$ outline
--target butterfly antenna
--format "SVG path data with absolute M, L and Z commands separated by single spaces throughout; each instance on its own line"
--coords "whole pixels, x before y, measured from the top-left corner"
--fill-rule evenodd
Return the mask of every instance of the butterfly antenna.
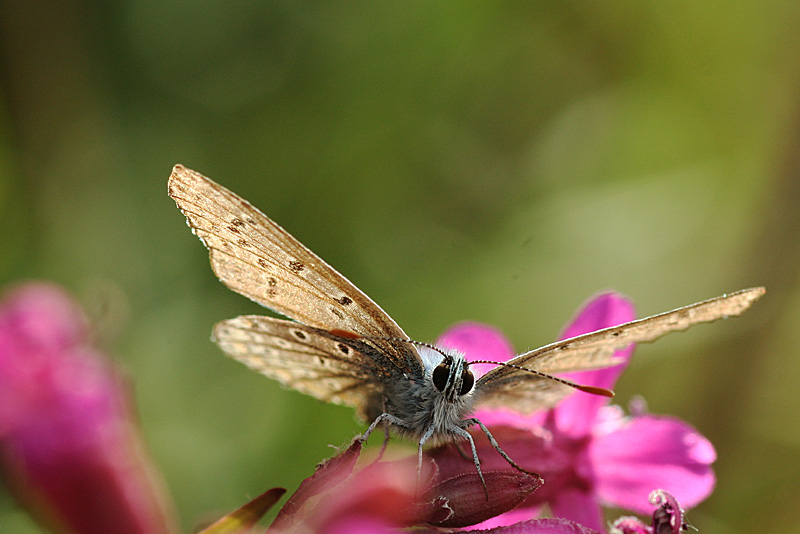
M 468 361 L 466 365 L 483 364 L 489 364 L 506 367 L 527 372 L 565 385 L 580 391 L 596 395 L 608 397 L 614 397 L 614 391 L 604 388 L 580 384 L 548 374 L 505 362 L 501 362 L 486 360 L 477 360 L 475 361 Z M 348 339 L 360 339 L 371 340 L 394 341 L 408 343 L 417 346 L 429 348 L 441 354 L 446 358 L 452 357 L 440 348 L 432 344 L 409 339 L 381 336 L 362 335 L 349 331 L 337 329 L 329 330 L 330 334 Z
M 541 372 L 505 362 L 501 362 L 486 360 L 477 360 L 473 361 L 469 361 L 467 365 L 482 364 L 491 364 L 527 372 L 565 385 L 580 391 L 596 395 L 608 397 L 613 397 L 614 393 L 612 390 L 600 387 L 579 384 L 568 380 Z

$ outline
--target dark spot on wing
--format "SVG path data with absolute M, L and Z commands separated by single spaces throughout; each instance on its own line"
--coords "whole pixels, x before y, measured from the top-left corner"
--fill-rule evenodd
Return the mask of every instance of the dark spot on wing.
M 249 217 L 248 216 L 247 220 L 248 223 L 255 226 L 256 222 L 253 218 Z
M 267 280 L 268 287 L 267 294 L 270 297 L 275 297 L 277 294 L 276 285 L 277 287 L 277 280 L 273 277 L 269 277 Z
M 341 298 L 335 299 L 334 300 L 340 304 L 344 306 L 346 306 L 352 303 L 352 299 L 346 296 L 342 296 Z
M 350 348 L 346 345 L 342 343 L 338 343 L 340 344 L 337 344 L 337 347 L 340 352 L 345 355 L 348 355 L 350 351 Z
M 303 331 L 299 330 L 293 330 L 292 332 L 294 336 L 300 340 L 306 340 L 307 336 Z
M 330 310 L 337 318 L 342 319 L 344 318 L 342 313 L 336 308 L 331 308 Z
M 299 273 L 300 272 L 305 268 L 305 264 L 303 262 L 295 260 L 291 260 L 288 264 L 289 268 L 295 273 Z
M 262 258 L 258 258 L 257 261 L 258 265 L 263 268 L 266 269 L 268 268 L 268 263 Z
M 245 239 L 243 238 L 241 238 L 237 240 L 237 242 L 241 247 L 245 247 L 249 246 L 249 242 Z
M 244 226 L 245 223 L 240 219 L 238 218 L 234 218 L 231 222 L 232 225 L 235 226 L 239 227 L 240 226 Z

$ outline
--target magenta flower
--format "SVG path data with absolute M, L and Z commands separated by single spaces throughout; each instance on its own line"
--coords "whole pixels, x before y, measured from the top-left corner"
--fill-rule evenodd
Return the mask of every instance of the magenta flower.
M 362 467 L 356 467 L 362 443 L 357 437 L 348 449 L 318 466 L 314 474 L 306 479 L 282 507 L 266 534 L 301 532 L 310 534 L 399 534 L 409 530 L 421 534 L 433 534 L 445 528 L 452 533 L 454 529 L 474 523 L 482 517 L 502 512 L 515 505 L 538 486 L 538 479 L 516 472 L 486 472 L 487 487 L 493 498 L 487 503 L 483 488 L 474 474 L 464 474 L 444 480 L 437 476 L 435 464 L 427 463 L 421 487 L 417 485 L 414 458 L 388 462 L 377 461 Z M 652 515 L 651 527 L 635 517 L 623 517 L 614 522 L 611 528 L 612 534 L 677 534 L 686 528 L 682 509 L 670 494 L 660 490 L 650 494 L 650 504 L 658 507 Z M 274 505 L 285 491 L 274 487 L 213 524 L 200 534 L 255 534 L 255 523 Z M 484 530 L 462 530 L 458 531 L 490 534 L 601 534 L 595 530 L 566 519 L 528 520 Z
M 90 333 L 82 313 L 63 291 L 51 284 L 27 284 L 7 294 L 0 305 L 0 465 L 12 490 L 44 522 L 64 532 L 164 533 L 176 530 L 162 493 L 140 443 L 127 404 L 126 394 L 118 378 L 105 362 L 101 354 L 89 345 Z
M 647 513 L 647 497 L 653 488 L 666 488 L 686 506 L 694 506 L 711 494 L 715 481 L 711 466 L 717 454 L 710 442 L 689 425 L 673 417 L 637 414 L 626 418 L 618 407 L 607 405 L 608 398 L 576 392 L 555 407 L 525 416 L 511 410 L 481 410 L 475 415 L 489 426 L 504 450 L 519 463 L 543 476 L 545 484 L 516 510 L 482 524 L 486 527 L 505 525 L 534 516 L 541 505 L 547 503 L 555 516 L 569 519 L 596 530 L 603 531 L 602 504 L 616 506 L 642 513 Z M 515 355 L 508 341 L 494 328 L 474 323 L 463 323 L 448 330 L 437 343 L 441 346 L 461 351 L 470 359 L 508 360 Z M 623 323 L 635 319 L 632 303 L 617 294 L 607 293 L 592 299 L 567 329 L 562 339 Z M 617 353 L 626 363 L 606 369 L 571 374 L 568 378 L 582 384 L 612 388 L 634 350 L 630 347 Z M 440 448 L 432 454 L 443 473 L 463 472 L 470 467 L 452 448 Z M 503 469 L 505 463 L 488 444 L 480 446 L 479 454 L 486 469 Z
M 363 442 L 357 437 L 351 446 L 340 454 L 320 465 L 312 476 L 305 480 L 283 506 L 268 532 L 293 532 L 298 530 L 319 534 L 395 532 L 399 529 L 413 527 L 459 528 L 475 524 L 512 509 L 517 506 L 541 484 L 538 478 L 518 472 L 492 471 L 485 473 L 487 488 L 495 498 L 487 502 L 484 488 L 474 475 L 458 474 L 452 477 L 438 477 L 434 463 L 426 462 L 422 479 L 418 482 L 416 456 L 396 461 L 376 461 L 363 466 L 356 466 Z

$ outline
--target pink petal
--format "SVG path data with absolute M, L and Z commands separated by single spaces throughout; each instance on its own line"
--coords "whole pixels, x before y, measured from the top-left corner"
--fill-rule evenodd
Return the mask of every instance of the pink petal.
M 551 509 L 554 516 L 571 520 L 576 522 L 586 527 L 601 531 L 604 531 L 604 523 L 601 509 L 594 494 L 577 488 L 565 488 L 553 499 L 549 503 Z
M 596 478 L 596 491 L 599 497 L 609 503 L 641 513 L 649 513 L 648 495 L 655 488 L 664 488 L 675 496 L 684 506 L 691 507 L 705 499 L 712 492 L 715 482 L 715 476 L 710 466 L 716 460 L 716 453 L 711 443 L 688 424 L 671 417 L 650 415 L 631 418 L 628 423 L 614 432 L 596 436 L 590 445 L 589 453 Z
M 636 319 L 633 305 L 628 299 L 616 293 L 605 293 L 591 299 L 579 312 L 575 318 L 565 330 L 562 339 L 572 337 L 625 323 Z M 608 398 L 581 392 L 576 392 L 558 405 L 555 409 L 555 423 L 558 430 L 572 437 L 586 436 L 590 432 L 598 410 L 608 402 Z M 616 356 L 624 359 L 625 363 L 612 367 L 597 370 L 563 375 L 567 378 L 581 384 L 608 388 L 612 388 L 620 374 L 624 369 L 633 352 L 634 346 L 617 351 Z
M 462 322 L 451 327 L 437 340 L 436 345 L 443 348 L 456 350 L 463 354 L 468 361 L 481 360 L 488 360 L 500 362 L 505 362 L 515 356 L 513 348 L 504 335 L 496 328 L 478 322 Z M 477 364 L 471 368 L 479 376 L 496 366 L 488 364 Z
M 521 507 L 497 516 L 474 526 L 477 529 L 490 529 L 505 526 L 513 525 L 520 522 L 530 520 L 538 516 L 539 507 Z

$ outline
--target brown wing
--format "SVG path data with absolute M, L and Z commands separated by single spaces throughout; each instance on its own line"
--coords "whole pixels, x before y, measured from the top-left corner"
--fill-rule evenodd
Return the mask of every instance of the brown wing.
M 189 225 L 209 250 L 212 268 L 222 282 L 231 289 L 277 312 L 306 325 L 326 330 L 340 329 L 366 336 L 408 339 L 407 335 L 380 307 L 345 278 L 273 221 L 241 197 L 195 171 L 176 164 L 169 179 L 168 191 L 186 217 Z M 421 370 L 421 363 L 415 347 L 382 340 L 369 341 L 386 353 L 399 368 Z
M 390 362 L 382 361 L 386 356 L 364 341 L 337 337 L 326 331 L 305 326 L 295 322 L 251 314 L 223 321 L 214 326 L 213 339 L 227 355 L 286 386 L 324 401 L 351 406 L 364 418 L 372 403 L 381 402 L 382 385 L 387 381 L 394 379 Z
M 555 374 L 601 368 L 620 363 L 614 356 L 615 351 L 622 349 L 633 343 L 650 342 L 670 332 L 684 330 L 693 325 L 741 314 L 766 292 L 762 286 L 736 292 L 642 319 L 553 343 L 518 356 L 507 363 L 548 374 Z M 508 407 L 527 413 L 552 404 L 573 390 L 554 381 L 517 369 L 502 366 L 498 366 L 481 377 L 475 386 L 479 404 L 490 407 Z

